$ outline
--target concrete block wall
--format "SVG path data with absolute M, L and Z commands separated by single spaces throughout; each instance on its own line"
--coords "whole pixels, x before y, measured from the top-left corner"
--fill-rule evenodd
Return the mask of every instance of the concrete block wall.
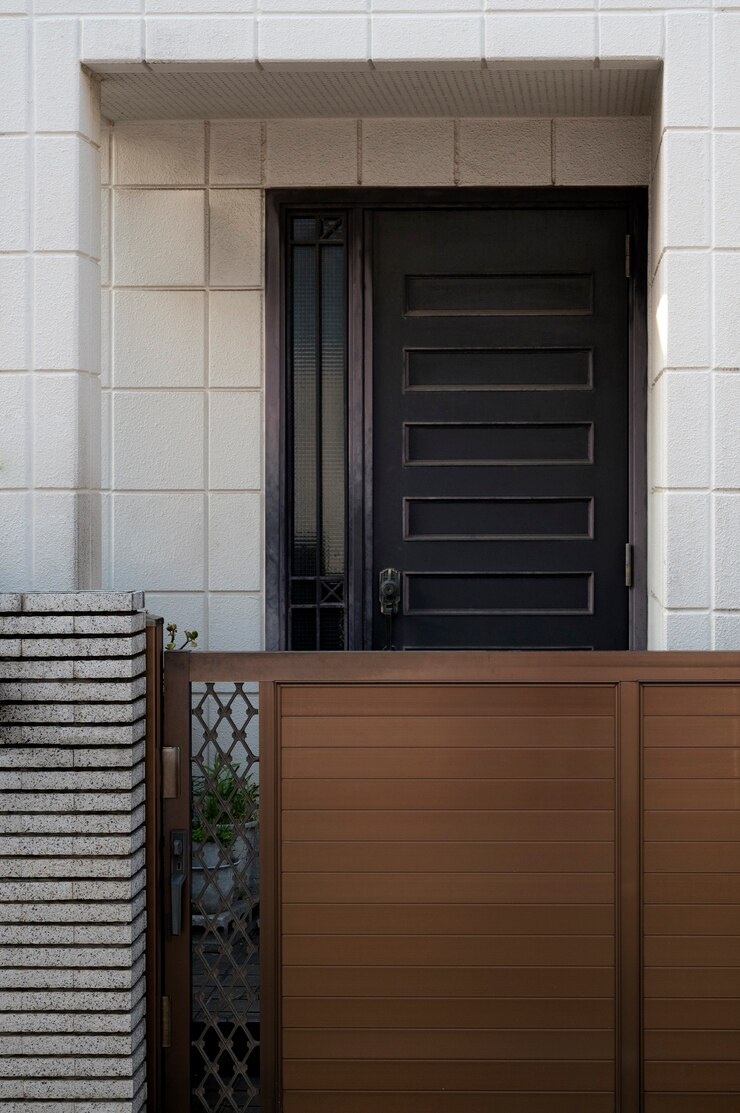
M 92 586 L 100 583 L 99 510 L 99 316 L 96 311 L 99 286 L 99 83 L 80 68 L 80 23 L 70 18 L 30 19 L 24 1 L 6 0 L 0 6 L 0 304 L 0 518 L 3 528 L 1 587 L 8 590 Z M 66 5 L 42 3 L 45 13 L 64 12 Z
M 145 617 L 141 593 L 88 593 L 64 594 L 1 594 L 0 599 L 0 1063 L 0 1108 L 22 1109 L 67 1113 L 135 1113 L 145 1105 L 144 882 Z
M 740 162 L 740 3 L 691 4 L 691 10 L 666 12 L 664 78 L 653 116 L 651 247 L 650 280 L 652 297 L 649 420 L 650 648 L 731 649 L 740 648 L 740 306 L 740 227 L 737 177 Z
M 182 628 L 199 630 L 201 648 L 257 650 L 263 645 L 262 432 L 263 213 L 265 187 L 380 185 L 647 185 L 650 174 L 650 120 L 638 118 L 542 119 L 323 119 L 293 120 L 144 121 L 119 124 L 103 132 L 103 437 L 103 586 L 111 589 L 134 583 L 146 586 L 148 606 Z

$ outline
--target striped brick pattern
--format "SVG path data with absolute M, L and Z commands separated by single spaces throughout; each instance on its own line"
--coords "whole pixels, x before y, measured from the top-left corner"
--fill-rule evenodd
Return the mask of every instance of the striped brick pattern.
M 52 1110 L 56 1113 L 135 1113 L 145 1105 L 144 963 L 145 959 L 145 615 L 141 593 L 0 594 L 0 1035 L 0 1105 Z

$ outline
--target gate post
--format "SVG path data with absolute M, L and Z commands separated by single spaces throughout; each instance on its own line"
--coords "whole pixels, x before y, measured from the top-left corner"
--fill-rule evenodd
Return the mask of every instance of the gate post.
M 142 593 L 122 592 L 0 594 L 0 815 L 4 857 L 0 879 L 1 964 L 3 972 L 0 1008 L 6 1016 L 0 1043 L 4 1067 L 0 1092 L 6 1108 L 49 1103 L 49 1108 L 104 1109 L 109 1113 L 137 1113 L 146 1103 L 145 1028 L 145 821 L 144 797 L 145 673 L 145 618 Z

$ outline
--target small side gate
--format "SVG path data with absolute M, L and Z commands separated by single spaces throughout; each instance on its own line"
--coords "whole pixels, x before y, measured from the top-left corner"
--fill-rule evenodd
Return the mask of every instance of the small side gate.
M 162 1111 L 328 1113 L 736 1113 L 740 1099 L 740 654 L 574 653 L 224 654 L 166 654 L 162 826 L 162 1083 L 151 1107 Z

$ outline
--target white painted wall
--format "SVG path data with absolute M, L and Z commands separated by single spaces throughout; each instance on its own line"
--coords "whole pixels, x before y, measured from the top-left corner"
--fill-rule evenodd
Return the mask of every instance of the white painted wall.
M 740 0 L 615 0 L 311 0 L 34 0 L 0 0 L 0 176 L 4 202 L 0 210 L 0 516 L 0 583 L 7 588 L 76 588 L 152 574 L 155 581 L 124 584 L 171 592 L 197 616 L 244 609 L 244 629 L 258 629 L 259 553 L 239 580 L 206 535 L 206 505 L 240 505 L 242 538 L 260 485 L 227 458 L 221 473 L 204 423 L 232 393 L 244 408 L 257 405 L 256 365 L 234 365 L 228 351 L 253 351 L 254 326 L 235 340 L 229 298 L 255 306 L 258 295 L 256 217 L 260 184 L 321 184 L 327 166 L 315 153 L 337 148 L 329 180 L 355 181 L 357 122 L 268 123 L 260 137 L 260 178 L 247 169 L 256 145 L 228 138 L 212 147 L 207 183 L 204 156 L 195 181 L 172 180 L 199 161 L 204 128 L 198 123 L 177 124 L 194 147 L 161 160 L 156 181 L 130 141 L 115 189 L 113 277 L 105 277 L 105 298 L 128 310 L 128 329 L 142 328 L 134 303 L 166 304 L 182 359 L 161 361 L 153 337 L 136 364 L 134 340 L 120 383 L 113 368 L 112 478 L 105 477 L 103 500 L 100 495 L 100 388 L 97 85 L 80 63 L 105 71 L 177 66 L 184 72 L 262 67 L 284 69 L 435 67 L 594 66 L 663 64 L 662 94 L 653 117 L 650 348 L 650 646 L 736 649 L 740 643 L 740 375 L 740 229 L 737 185 L 740 159 Z M 449 121 L 418 121 L 407 139 L 399 122 L 367 121 L 362 126 L 362 181 L 388 181 L 387 173 L 406 166 L 406 182 L 449 173 Z M 516 123 L 514 152 L 503 163 L 490 147 L 478 166 L 466 154 L 466 125 L 459 125 L 457 172 L 464 174 L 539 172 L 537 133 Z M 156 260 L 136 249 L 161 237 L 163 219 L 177 215 L 186 234 Z M 574 126 L 577 144 L 569 173 L 582 176 L 585 125 L 560 124 L 562 140 Z M 195 354 L 209 304 L 208 390 Z M 153 362 L 162 376 L 162 410 L 152 401 L 160 384 L 145 386 Z M 310 141 L 317 129 L 346 135 L 346 142 Z M 137 427 L 144 447 L 137 456 L 128 447 Z M 234 228 L 246 251 L 232 253 Z M 184 530 L 197 503 L 197 528 Z M 441 142 L 446 157 L 428 161 Z M 171 525 L 159 514 L 167 500 Z M 203 317 L 182 307 L 201 305 Z M 188 426 L 193 440 L 176 434 Z

